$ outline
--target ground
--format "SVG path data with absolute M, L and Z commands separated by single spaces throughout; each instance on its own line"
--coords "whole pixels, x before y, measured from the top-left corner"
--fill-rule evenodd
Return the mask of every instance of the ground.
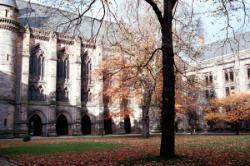
M 29 142 L 22 142 L 22 140 L 0 140 L 0 156 L 6 157 L 12 165 L 84 165 L 224 165 L 241 165 L 243 166 L 250 165 L 250 135 L 235 136 L 231 135 L 226 136 L 182 135 L 178 135 L 176 138 L 176 157 L 172 159 L 166 159 L 158 158 L 159 154 L 160 136 L 154 136 L 148 139 L 144 139 L 138 136 L 100 137 L 81 137 L 59 138 L 52 138 L 34 139 Z

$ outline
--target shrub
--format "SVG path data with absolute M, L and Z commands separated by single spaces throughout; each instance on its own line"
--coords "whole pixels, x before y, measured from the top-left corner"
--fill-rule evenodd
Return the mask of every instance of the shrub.
M 30 141 L 31 140 L 31 136 L 27 134 L 23 137 L 23 141 L 26 142 Z

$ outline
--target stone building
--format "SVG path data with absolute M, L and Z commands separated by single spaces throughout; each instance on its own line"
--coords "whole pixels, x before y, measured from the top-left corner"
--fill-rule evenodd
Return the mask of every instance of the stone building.
M 140 124 L 141 110 L 138 104 L 131 104 L 135 111 L 129 118 L 125 120 L 121 117 L 111 118 L 104 118 L 104 109 L 109 106 L 103 102 L 103 98 L 100 94 L 104 85 L 102 76 L 94 75 L 96 70 L 99 68 L 104 57 L 114 53 L 100 44 L 92 42 L 88 40 L 96 29 L 91 27 L 98 26 L 99 22 L 91 18 L 86 17 L 81 26 L 78 34 L 64 33 L 62 29 L 56 27 L 57 21 L 63 20 L 55 13 L 51 13 L 52 9 L 38 4 L 32 4 L 31 9 L 26 1 L 19 0 L 0 0 L 0 137 L 5 137 L 21 136 L 29 133 L 33 135 L 40 136 L 72 135 L 91 134 L 98 134 L 125 133 L 125 128 L 130 128 L 132 133 L 140 132 L 141 126 Z M 72 15 L 72 13 L 61 11 L 65 14 Z M 116 110 L 112 106 L 109 111 Z
M 206 103 L 209 99 L 217 97 L 218 98 L 222 98 L 231 95 L 235 93 L 245 93 L 250 92 L 250 32 L 245 32 L 247 33 L 237 34 L 235 38 L 230 38 L 215 42 L 207 45 L 204 49 L 204 53 L 201 58 L 194 62 L 190 63 L 191 64 L 188 68 L 187 72 L 187 76 L 190 78 L 197 79 L 201 84 L 201 92 L 198 99 L 200 108 L 198 108 L 200 111 L 200 124 L 202 128 L 206 127 L 206 124 L 203 119 L 203 109 L 202 104 Z M 247 122 L 242 123 L 242 127 L 246 128 L 250 128 L 250 123 Z M 226 124 L 220 124 L 219 126 L 226 128 Z

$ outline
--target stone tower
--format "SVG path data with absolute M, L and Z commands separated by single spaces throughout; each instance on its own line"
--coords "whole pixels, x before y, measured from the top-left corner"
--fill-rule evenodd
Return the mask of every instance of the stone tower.
M 16 73 L 15 68 L 17 53 L 17 39 L 20 27 L 17 19 L 18 11 L 17 6 L 15 0 L 0 0 L 0 58 L 0 114 L 0 135 L 8 137 L 12 136 L 14 133 L 14 121 L 16 102 Z

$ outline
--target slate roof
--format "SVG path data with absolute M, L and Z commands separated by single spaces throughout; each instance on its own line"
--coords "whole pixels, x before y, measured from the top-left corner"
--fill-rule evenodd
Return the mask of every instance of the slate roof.
M 15 0 L 0 0 L 0 5 L 11 6 L 9 7 L 17 8 L 17 5 Z
M 83 37 L 86 39 L 90 39 L 95 36 L 101 24 L 99 20 L 90 17 L 84 16 L 81 22 L 76 27 L 76 21 L 70 24 L 65 22 L 69 22 L 68 18 L 73 18 L 78 16 L 74 13 L 70 12 L 61 10 L 54 8 L 33 3 L 29 4 L 29 3 L 23 0 L 17 0 L 17 6 L 19 10 L 19 20 L 22 26 L 29 26 L 35 28 L 39 28 L 51 31 L 66 33 L 74 35 L 78 35 Z M 230 38 L 227 40 L 223 40 L 219 41 L 209 44 L 205 45 L 204 49 L 203 56 L 201 56 L 200 61 L 205 60 L 232 53 L 243 50 L 250 49 L 250 31 L 245 33 L 236 35 L 236 41 L 234 38 Z M 102 26 L 99 34 L 99 38 L 106 39 L 103 41 L 111 40 L 115 40 L 113 36 L 109 35 L 113 33 L 107 33 L 107 31 L 116 31 L 117 27 L 115 23 L 105 21 Z M 11 0 L 0 0 L 1 1 L 7 1 L 11 2 Z
M 85 39 L 89 39 L 95 36 L 97 33 L 101 23 L 99 20 L 90 17 L 84 16 L 80 23 L 79 22 L 77 26 L 77 21 L 76 21 L 69 23 L 68 24 L 69 20 L 68 18 L 74 18 L 78 16 L 74 13 L 65 11 L 50 7 L 41 5 L 39 4 L 31 3 L 31 4 L 25 1 L 21 0 L 17 0 L 17 4 L 19 11 L 19 22 L 20 22 L 22 26 L 29 26 L 35 28 L 39 28 L 51 31 L 53 31 L 70 34 L 73 35 L 78 35 L 84 37 Z M 104 35 L 104 29 L 108 27 L 113 27 L 114 29 L 114 24 L 110 22 L 104 22 L 100 31 L 100 36 Z
M 244 32 L 246 33 L 237 34 L 234 39 L 234 37 L 226 39 L 221 40 L 207 45 L 205 47 L 203 57 L 202 55 L 201 60 L 205 60 L 213 58 L 224 55 L 231 54 L 235 53 L 239 51 L 246 50 L 250 49 L 250 32 Z

